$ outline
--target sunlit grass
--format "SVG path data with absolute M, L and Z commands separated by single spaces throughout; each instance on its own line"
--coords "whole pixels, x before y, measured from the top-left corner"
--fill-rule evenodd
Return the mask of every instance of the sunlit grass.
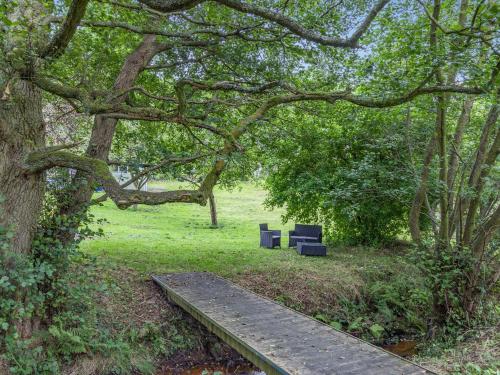
M 243 184 L 232 192 L 216 191 L 220 227 L 216 229 L 210 228 L 209 208 L 191 204 L 168 204 L 160 206 L 140 206 L 136 209 L 118 210 L 111 201 L 92 209 L 96 217 L 106 219 L 104 227 L 105 237 L 86 241 L 81 245 L 85 252 L 109 259 L 137 270 L 144 275 L 189 271 L 208 271 L 237 280 L 244 275 L 264 274 L 282 281 L 300 276 L 319 286 L 334 290 L 339 294 L 356 292 L 357 287 L 362 284 L 361 274 L 369 269 L 377 269 L 380 265 L 395 262 L 393 254 L 370 249 L 329 248 L 327 257 L 304 257 L 297 254 L 294 249 L 287 248 L 288 237 L 282 238 L 282 248 L 272 250 L 259 248 L 259 223 L 267 222 L 272 229 L 280 229 L 285 237 L 293 227 L 293 223 L 281 224 L 281 210 L 268 211 L 263 205 L 265 190 L 251 184 Z M 156 187 L 179 188 L 180 183 L 155 183 Z

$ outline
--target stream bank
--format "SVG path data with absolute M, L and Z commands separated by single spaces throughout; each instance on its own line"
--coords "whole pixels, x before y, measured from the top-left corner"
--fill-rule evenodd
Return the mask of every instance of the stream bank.
M 163 293 L 150 279 L 149 275 L 143 275 L 132 269 L 107 262 L 101 265 L 103 278 L 110 286 L 110 293 L 103 294 L 98 301 L 100 308 L 106 311 L 107 318 L 102 320 L 102 324 L 121 332 L 136 332 L 133 337 L 140 336 L 131 340 L 129 357 L 134 374 L 169 375 L 227 375 L 232 374 L 263 375 L 236 352 L 210 333 L 181 309 L 168 303 Z M 393 347 L 385 347 L 401 355 L 407 355 L 413 360 L 441 374 L 468 374 L 462 370 L 472 363 L 491 366 L 499 357 L 498 332 L 493 328 L 475 341 L 468 342 L 454 349 L 428 351 L 428 345 L 405 341 L 388 343 Z M 311 312 L 325 295 L 317 285 L 321 286 L 321 280 L 316 284 L 309 281 L 310 294 L 304 289 L 287 289 L 288 284 L 275 274 L 273 281 L 255 273 L 250 276 L 243 274 L 233 280 L 243 286 L 265 295 L 301 311 L 305 311 L 317 319 L 323 318 Z M 63 374 L 99 375 L 112 373 L 113 359 L 108 358 L 79 356 L 71 365 L 65 367 Z M 491 373 L 469 372 L 469 374 L 489 374 Z M 147 366 L 139 364 L 148 362 Z

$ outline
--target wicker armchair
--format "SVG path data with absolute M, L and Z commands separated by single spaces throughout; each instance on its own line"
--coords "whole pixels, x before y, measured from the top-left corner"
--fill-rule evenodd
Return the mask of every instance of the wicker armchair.
M 281 231 L 279 230 L 269 230 L 268 228 L 268 224 L 266 223 L 264 224 L 259 224 L 260 230 L 260 246 L 272 249 L 276 246 L 281 247 Z
M 322 226 L 318 225 L 314 225 L 296 224 L 295 226 L 295 230 L 289 232 L 289 247 L 293 247 L 297 246 L 297 242 L 307 242 L 322 243 Z

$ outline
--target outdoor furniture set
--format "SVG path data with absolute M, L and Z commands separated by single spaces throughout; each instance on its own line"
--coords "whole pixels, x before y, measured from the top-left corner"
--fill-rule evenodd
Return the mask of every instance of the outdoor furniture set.
M 295 224 L 295 229 L 289 232 L 289 238 L 288 247 L 296 247 L 298 253 L 302 255 L 309 255 L 326 256 L 326 246 L 322 244 L 322 226 L 318 225 Z M 277 246 L 281 248 L 281 230 L 271 230 L 268 228 L 268 224 L 260 224 L 260 246 L 271 249 Z

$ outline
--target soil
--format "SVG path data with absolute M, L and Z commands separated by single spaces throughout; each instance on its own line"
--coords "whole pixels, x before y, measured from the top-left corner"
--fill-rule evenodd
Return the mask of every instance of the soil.
M 8 375 L 8 367 L 6 363 L 0 359 L 0 375 Z
M 113 293 L 103 293 L 97 303 L 109 312 L 102 317 L 102 324 L 108 327 L 119 327 L 128 326 L 140 329 L 150 322 L 162 328 L 162 332 L 168 333 L 170 327 L 174 326 L 182 336 L 188 335 L 194 347 L 189 350 L 178 351 L 169 357 L 158 358 L 155 364 L 159 375 L 184 375 L 197 368 L 207 368 L 217 368 L 235 369 L 242 368 L 254 370 L 253 366 L 238 353 L 209 332 L 189 315 L 179 308 L 168 301 L 163 291 L 147 276 L 142 276 L 132 269 L 111 264 L 104 264 L 100 276 L 102 282 L 108 280 Z M 86 375 L 101 374 L 108 363 L 107 359 L 97 356 L 90 358 L 83 357 L 64 369 L 63 373 L 67 375 Z M 229 372 L 228 374 L 238 374 L 238 372 Z
M 147 321 L 159 324 L 163 323 L 167 320 L 171 320 L 173 315 L 180 320 L 186 322 L 192 334 L 196 336 L 198 343 L 197 349 L 185 351 L 179 351 L 169 358 L 160 359 L 158 365 L 158 375 L 165 375 L 170 374 L 175 375 L 186 374 L 194 368 L 217 368 L 236 369 L 240 368 L 253 369 L 255 368 L 237 352 L 208 331 L 188 314 L 174 304 L 169 302 L 164 293 L 150 278 L 139 280 L 137 273 L 133 270 L 120 267 L 114 275 L 124 289 L 126 301 L 122 304 L 124 317 L 135 320 L 135 324 L 139 326 Z M 114 306 L 113 310 L 115 318 L 118 309 Z
M 189 375 L 202 374 L 205 369 L 210 373 L 218 371 L 222 374 L 259 374 L 258 370 L 244 359 L 234 350 L 230 349 L 228 353 L 221 354 L 218 359 L 209 354 L 204 351 L 186 352 L 180 352 L 162 363 L 157 371 L 157 375 Z
M 310 273 L 306 275 L 294 274 L 292 278 L 285 274 L 271 274 L 260 272 L 246 272 L 237 277 L 236 283 L 241 286 L 256 293 L 267 297 L 273 300 L 279 301 L 307 315 L 313 315 L 317 312 L 327 309 L 335 309 L 338 303 L 338 294 L 334 289 L 322 287 L 323 283 L 321 277 Z

